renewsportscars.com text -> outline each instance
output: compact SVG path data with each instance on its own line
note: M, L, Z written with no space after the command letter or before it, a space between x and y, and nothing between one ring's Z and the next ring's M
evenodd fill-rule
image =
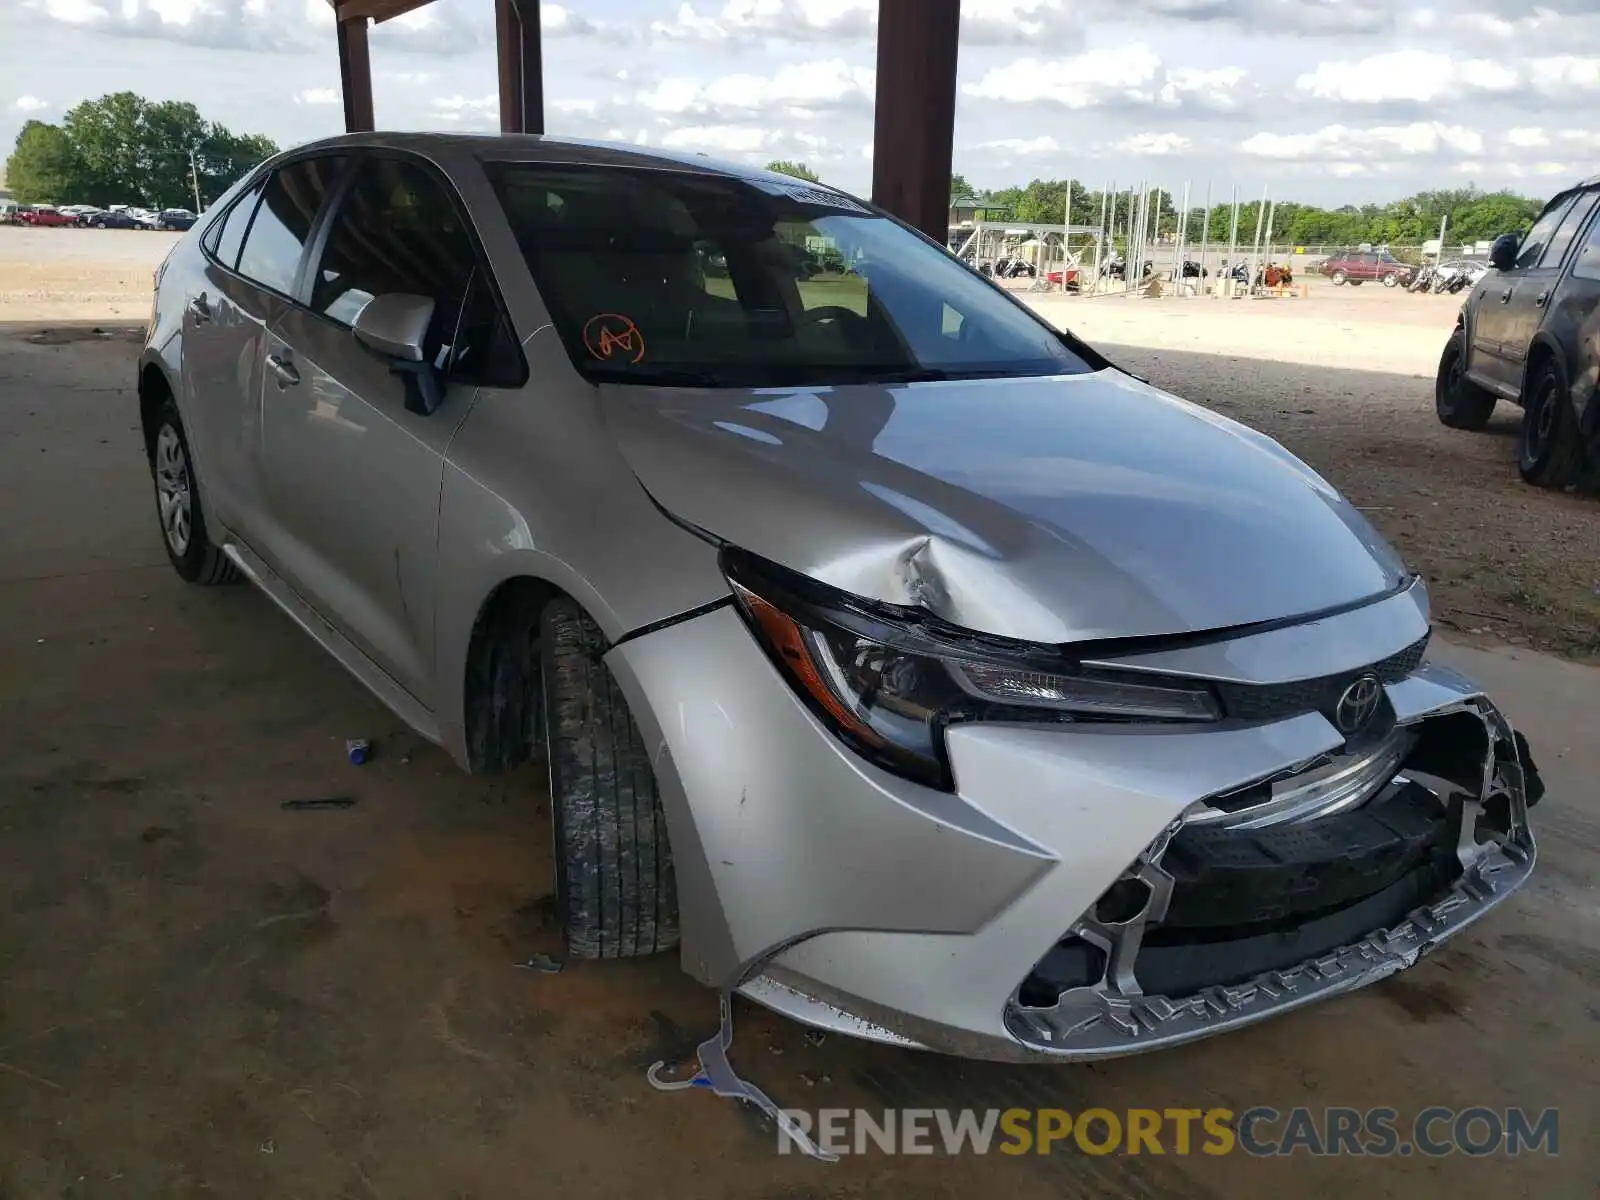
M1298 1107L1286 1111L1260 1106L1238 1111L1224 1108L1106 1109L909 1109L872 1111L860 1109L785 1110L796 1126L823 1150L835 1154L987 1154L1020 1155L1060 1153L1154 1155L1346 1156L1555 1155L1559 1153L1559 1112L1554 1109L1428 1107L1406 1118L1394 1108ZM800 1148L780 1128L779 1153L794 1153Z

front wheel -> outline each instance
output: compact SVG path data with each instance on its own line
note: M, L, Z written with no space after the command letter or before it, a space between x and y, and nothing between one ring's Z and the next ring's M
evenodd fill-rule
M1383 284L1386 288L1393 288L1397 286L1399 282L1399 276L1391 273L1384 276L1382 280Z
M1545 359L1530 376L1519 442L1519 470L1525 482L1550 489L1562 487L1577 480L1583 464L1583 450L1564 365L1554 356Z
M1442 354L1436 381L1436 413L1441 423L1450 428L1479 431L1485 427L1496 405L1495 395L1472 382L1466 375L1466 336L1463 330L1457 330L1450 338Z
M237 568L209 538L192 467L192 455L176 404L169 398L160 410L150 443L150 453L161 531L170 562L183 580L205 587L238 582L242 577Z
M672 948L679 940L677 894L667 826L648 752L616 681L602 659L606 648L602 632L574 601L560 597L544 607L539 624L544 731L549 774L558 900L570 956L583 960L645 956Z
M1336 286L1342 286L1346 284L1348 280L1347 274L1342 270L1336 270L1331 276L1331 282Z

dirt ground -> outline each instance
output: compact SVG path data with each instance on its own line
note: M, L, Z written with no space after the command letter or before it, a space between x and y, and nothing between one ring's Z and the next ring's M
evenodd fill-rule
M716 1001L667 959L534 973L514 965L559 945L549 922L548 804L538 770L499 780L471 780L414 738L254 590L186 588L164 562L131 392L135 335L1 326L0 335L0 693L0 1197L518 1197L534 1195L821 1198L1046 1197L1476 1197L1591 1195L1600 1167L1592 1117L1600 1107L1599 752L1592 735L1600 672L1509 646L1486 651L1441 644L1434 653L1483 677L1533 740L1552 793L1535 812L1541 868L1522 894L1408 973L1361 993L1207 1043L1148 1057L1076 1068L978 1066L829 1039L816 1046L794 1025L740 1003L733 1061L784 1106L881 1108L1393 1106L1407 1119L1428 1105L1559 1108L1560 1156L1338 1159L1177 1156L851 1157L833 1166L775 1154L775 1133L739 1106L699 1091L663 1096L644 1080L650 1062L681 1057L713 1027ZM1117 348L1129 365L1254 422L1281 414L1250 402L1241 380L1320 389L1283 409L1345 407L1372 392L1374 372L1315 377L1241 356ZM1529 492L1529 503L1593 524L1592 507ZM341 752L346 737L373 737L378 757L356 770ZM349 796L349 809L287 811L285 800ZM1424 408L1425 383L1396 371L1387 385ZM1479 467L1511 472L1501 439L1460 437L1496 448ZM1338 454L1311 459L1349 489ZM1421 426L1405 444L1438 448Z

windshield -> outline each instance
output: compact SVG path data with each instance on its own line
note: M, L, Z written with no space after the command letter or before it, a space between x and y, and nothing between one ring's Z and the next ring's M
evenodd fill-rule
M713 387L791 386L1084 373L1105 365L1093 353L1050 328L945 252L841 193L778 177L743 179L686 172L531 164L493 164L490 175L553 321L578 369L593 380Z

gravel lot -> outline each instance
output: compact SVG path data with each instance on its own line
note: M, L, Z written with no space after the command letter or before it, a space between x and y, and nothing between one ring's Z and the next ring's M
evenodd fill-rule
M1206 298L1081 298L1017 293L1051 320L1071 329L1152 382L1249 424L1280 440L1352 498L1430 581L1438 621L1463 641L1528 645L1588 661L1600 657L1600 505L1591 497L1541 492L1523 485L1515 468L1515 435L1521 411L1504 404L1486 433L1474 435L1442 428L1432 412L1432 382L1436 361L1460 303L1457 297L1413 296L1375 286L1337 289L1312 276L1307 297L1223 301ZM149 232L0 228L0 321L134 321L148 313L150 274L179 235Z

